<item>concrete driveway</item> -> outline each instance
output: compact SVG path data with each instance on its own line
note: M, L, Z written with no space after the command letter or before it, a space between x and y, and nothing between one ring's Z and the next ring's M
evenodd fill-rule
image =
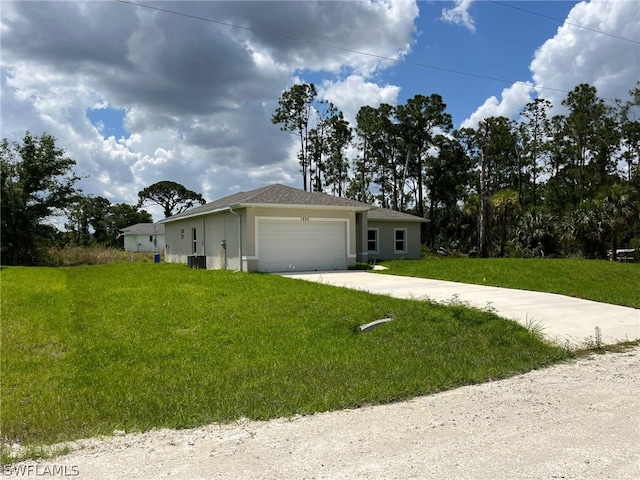
M517 321L525 326L533 324L541 327L544 335L549 339L572 348L583 347L588 341L595 341L598 329L601 342L606 345L640 339L640 310L631 308L585 300L554 294L409 277L381 274L359 271L334 271L328 272L304 272L279 274L286 277L315 282L407 299L428 300L441 303L461 302L480 309L490 309L503 318Z

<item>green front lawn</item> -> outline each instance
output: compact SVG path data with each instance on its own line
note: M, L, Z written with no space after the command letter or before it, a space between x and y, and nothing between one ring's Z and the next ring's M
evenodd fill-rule
M49 268L4 267L0 274L2 299L1 402L2 442L51 443L120 431L143 431L158 427L183 428L214 422L226 422L243 417L265 419L395 401L459 386L508 376L566 359L571 354L547 343L518 325L487 312L397 299L270 275L194 270L172 264L126 263L96 266ZM395 320L367 333L359 333L359 325L392 315Z
M476 284L554 293L636 308L640 308L640 264L592 260L566 259L531 259L509 258L498 259L426 257L420 260L410 260L382 262L388 269L384 273Z

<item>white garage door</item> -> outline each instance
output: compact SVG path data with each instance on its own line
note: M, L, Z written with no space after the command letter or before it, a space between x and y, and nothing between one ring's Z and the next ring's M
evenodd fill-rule
M346 245L346 222L318 221L304 221L260 220L258 224L258 266L260 271L269 272L323 270L345 269Z

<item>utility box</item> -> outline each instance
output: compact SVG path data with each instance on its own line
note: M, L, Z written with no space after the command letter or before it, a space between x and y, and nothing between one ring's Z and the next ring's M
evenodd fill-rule
M190 268L202 269L206 269L206 256L202 255L201 256L195 255L189 255L187 258L187 266Z

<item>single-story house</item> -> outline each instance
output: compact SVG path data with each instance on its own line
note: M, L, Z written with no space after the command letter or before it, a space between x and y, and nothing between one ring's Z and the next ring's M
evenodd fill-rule
M240 192L167 218L161 221L165 228L165 261L203 268L271 272L345 269L359 261L373 259L420 258L420 223L426 220L411 215L380 209L365 203L317 192L308 192L278 184L247 192Z
M367 212L367 246L368 260L413 259L419 259L421 255L421 223L428 222L423 218L405 213L383 208L373 208Z
M134 225L124 228L119 231L119 236L124 236L124 245L125 251L134 252L159 252L163 250L165 245L165 225L161 223L139 223Z

